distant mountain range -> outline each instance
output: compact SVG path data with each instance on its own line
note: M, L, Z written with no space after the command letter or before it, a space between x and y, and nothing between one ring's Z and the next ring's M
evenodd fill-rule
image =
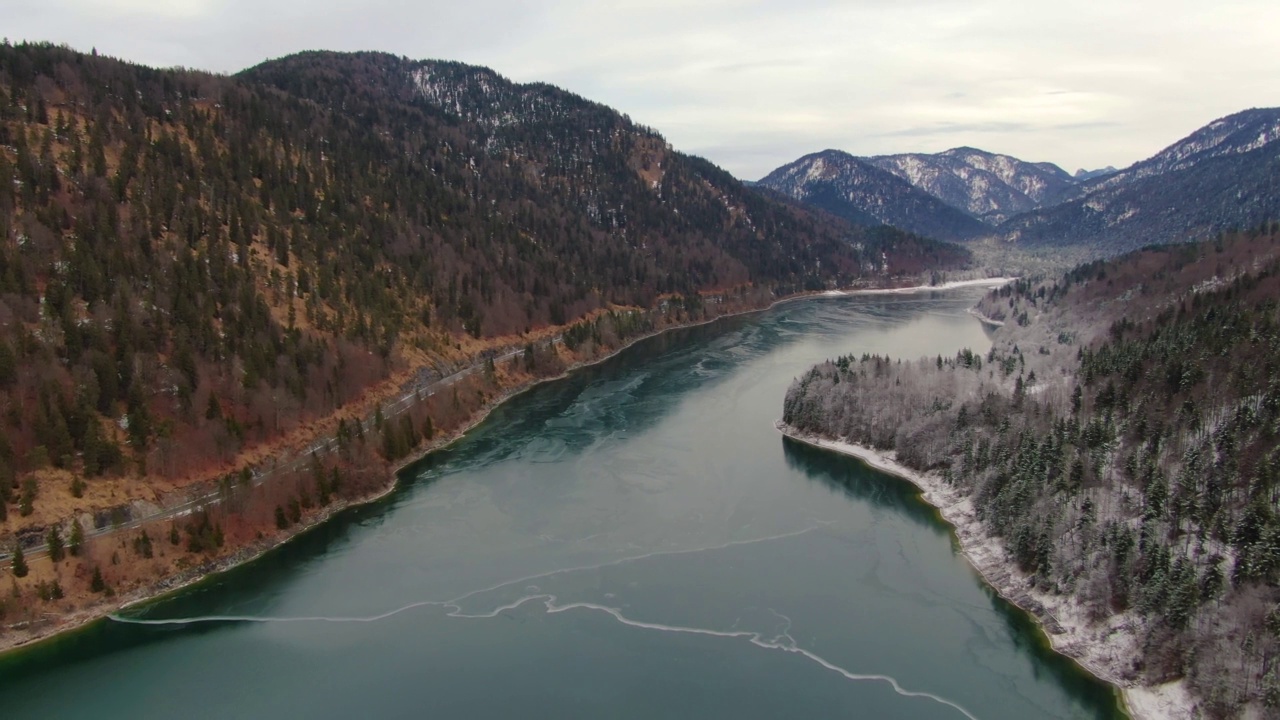
M1098 255L1111 255L1148 244L1207 238L1226 229L1251 227L1280 216L1280 112L1280 108L1250 109L1215 121L1149 158L1124 169L1078 170L1073 176L1052 163L1033 163L964 146L938 153L856 157L833 149L805 156L772 172L758 183L858 223L883 223L935 238L956 241L990 238L1032 246L1081 246ZM909 185L910 190L888 181L877 170Z

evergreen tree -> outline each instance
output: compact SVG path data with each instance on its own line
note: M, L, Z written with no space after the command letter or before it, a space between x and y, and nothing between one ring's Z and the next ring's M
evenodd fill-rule
M13 349L7 341L0 341L0 387L6 387L12 384L17 376L17 359L14 354Z
M24 517L31 515L34 510L34 500L36 496L36 483L34 477L27 477L23 482L19 505L19 514Z
M105 448L106 442L102 435L101 428L96 417L90 417L87 422L84 434L82 455L83 459L84 475L91 477L99 475L104 471L104 461L110 452Z
M215 393L210 393L206 409L205 416L206 420L212 420L222 418L222 410L221 405Z
M141 384L135 381L131 385L128 402L128 432L131 445L139 452L145 449L150 439L152 431L150 414Z
M51 525L47 534L46 539L50 559L54 562L60 562L65 556L65 550L62 537L61 536L59 527L56 523Z
M29 571L21 544L15 541L11 562L11 570L14 576L18 578L25 577Z
M68 550L72 556L79 556L83 547L84 539L84 532L80 521L78 518L73 521L71 532L69 538Z

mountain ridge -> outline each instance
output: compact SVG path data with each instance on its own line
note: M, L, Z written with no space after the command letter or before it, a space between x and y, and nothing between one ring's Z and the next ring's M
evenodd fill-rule
M909 153L861 158L844 153L850 177L843 179L826 170L818 174L796 173L797 163L785 165L759 182L829 209L838 204L841 215L856 220L861 215L914 220L921 231L952 241L996 240L995 247L1072 248L1092 256L1109 256L1148 244L1203 239L1225 230L1254 226L1280 216L1280 190L1275 179L1280 167L1280 108L1252 108L1216 119L1150 157L1119 170L1110 166L1092 171L1081 169L1073 176L1052 163L1032 163L964 146L933 154ZM947 213L905 192L832 193L831 188L851 183L867 174L855 160L890 172L918 190L979 221L981 226L924 221L911 215L928 206L934 219ZM911 197L909 205L894 207L904 197Z
M759 181L759 185L809 203L859 225L888 224L910 232L947 240L978 238L988 230L985 224L942 200L916 187L906 180L863 159L838 150L826 150L805 156L774 171Z
M1071 175L1053 163L1031 163L1011 156L990 152L967 146L962 146L934 154L912 153L873 156L864 159L903 178L917 187L989 224L995 225L1011 216L1037 207L1047 199L1056 195L1075 183Z
M1003 241L1031 246L1078 246L1096 249L1098 255L1113 255L1149 244L1202 240L1227 230L1255 227L1280 216L1280 112L1280 108L1254 108L1218 118L1153 155L1122 170L1082 182L1064 201L1014 217L999 226L995 235Z

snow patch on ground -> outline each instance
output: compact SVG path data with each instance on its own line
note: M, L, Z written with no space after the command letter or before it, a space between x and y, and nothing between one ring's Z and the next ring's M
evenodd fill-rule
M810 165L805 176L805 181L810 182L816 181L824 178L827 172L826 164L824 159L820 157L814 160Z
M1160 685L1125 689L1125 697L1131 714L1136 718L1181 718L1190 717L1194 703L1188 694L1183 680Z

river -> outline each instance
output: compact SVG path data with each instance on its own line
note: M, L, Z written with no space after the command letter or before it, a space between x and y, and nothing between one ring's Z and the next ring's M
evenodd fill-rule
M1122 718L1114 691L1053 652L1026 616L994 595L959 554L948 528L907 483L781 437L772 426L790 380L820 360L853 351L914 357L990 347L980 323L965 311L983 291L970 289L946 293L813 299L647 339L609 361L525 393L500 408L463 440L403 471L401 487L384 501L351 511L259 560L128 614L149 624L108 620L0 659L0 705L6 718L524 717L695 718Z

